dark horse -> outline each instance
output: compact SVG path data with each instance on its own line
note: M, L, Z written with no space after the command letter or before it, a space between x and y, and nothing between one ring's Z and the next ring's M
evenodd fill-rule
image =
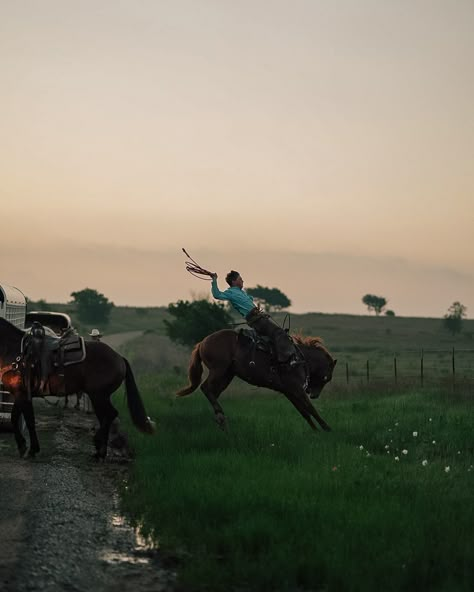
M203 371L202 362L210 370L206 380L202 383L201 388L215 411L216 420L220 427L225 428L225 418L223 410L218 401L219 396L236 376L253 385L265 387L283 393L296 408L313 429L317 429L313 417L326 432L331 429L315 409L307 396L318 398L322 389L331 379L336 362L323 345L319 338L292 337L305 360L307 372L308 384L306 390L301 378L301 374L290 370L277 370L268 352L257 349L253 351L248 338L243 338L233 330L221 330L210 335L196 345L192 353L188 374L190 385L175 393L179 396L185 396L193 392L200 385Z
M107 446L110 426L119 413L111 404L110 397L125 380L125 385L128 408L134 425L143 433L154 433L154 423L148 418L128 361L103 342L85 342L86 356L82 362L64 367L60 373L53 369L48 378L49 387L48 392L42 393L61 396L82 391L88 394L100 425L94 436L97 459L104 459L107 453ZM26 333L0 317L0 376L5 388L15 396L11 417L17 446L22 457L27 451L26 441L20 430L19 423L22 414L28 429L30 441L28 456L34 457L40 450L38 438L36 433L34 412L31 398L19 371L15 369L15 361L21 350L21 342ZM42 396L33 391L32 396Z

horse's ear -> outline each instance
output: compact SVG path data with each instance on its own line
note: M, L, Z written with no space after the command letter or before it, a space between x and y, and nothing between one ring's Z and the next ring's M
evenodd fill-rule
M333 369L335 367L337 363L337 359L334 359L333 364Z

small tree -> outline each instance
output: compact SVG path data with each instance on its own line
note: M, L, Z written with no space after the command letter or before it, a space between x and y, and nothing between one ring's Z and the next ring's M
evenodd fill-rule
M41 299L37 301L32 301L26 298L27 302L27 308L29 311L33 310L40 311L51 311L52 309L51 304L47 303L45 299Z
M461 332L462 328L463 320L466 316L467 311L467 307L456 301L448 308L448 313L444 316L443 325L453 336Z
M387 304L387 300L385 298L370 294L366 294L362 299L362 302L368 307L369 313L372 309L374 311L378 317Z
M77 314L80 321L87 324L102 324L106 325L108 323L111 311L114 306L113 302L111 302L102 294L93 289L86 288L80 291L71 293L72 303L76 305Z
M164 320L165 331L172 341L185 345L191 346L198 342L211 333L224 328L232 322L232 317L227 311L223 305L219 303L212 303L204 299L190 302L181 300L176 303L169 304L168 309L169 313L175 318L172 321Z
M282 291L277 288L270 288L258 285L254 288L250 288L246 289L247 293L253 297L257 303L264 308L264 310L268 312L272 311L278 311L287 308L291 305L291 301Z
M390 317L394 317L396 316L394 311L392 310L386 310L385 313L385 315Z

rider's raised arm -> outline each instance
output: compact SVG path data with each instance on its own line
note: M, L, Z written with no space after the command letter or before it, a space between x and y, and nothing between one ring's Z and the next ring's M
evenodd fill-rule
M229 298L226 292L228 291L223 292L219 290L217 283L217 276L216 274L212 276L211 289L212 294L215 299L222 300L229 300Z

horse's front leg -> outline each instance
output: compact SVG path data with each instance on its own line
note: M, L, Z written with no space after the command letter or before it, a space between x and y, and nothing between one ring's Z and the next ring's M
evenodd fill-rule
M40 452L39 442L36 431L34 410L32 400L27 400L29 401L24 401L22 409L24 418L28 429L30 441L30 445L28 453L28 457L34 458L36 454Z
M15 396L15 401L12 409L11 416L11 422L13 427L15 439L20 457L23 457L27 449L27 443L20 428L22 415L23 415L22 406Z
M324 431L331 431L330 427L316 410L313 406L311 402L303 388L298 388L284 393L285 395L300 413L304 418L313 430L318 429L311 418L315 419Z

